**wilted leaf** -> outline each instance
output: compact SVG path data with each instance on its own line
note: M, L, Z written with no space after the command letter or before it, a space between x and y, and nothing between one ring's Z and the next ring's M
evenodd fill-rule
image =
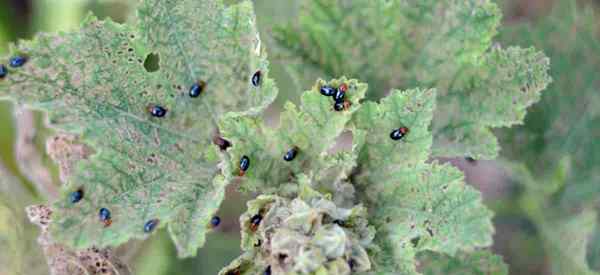
M11 50L12 55L25 55L29 61L21 68L11 68L6 79L0 82L0 96L10 98L20 103L47 111L51 125L63 131L79 135L95 153L75 166L58 202L54 206L54 221L49 228L54 239L76 247L117 245L130 239L145 237L144 224L151 219L159 219L158 227L168 225L181 257L194 255L203 242L210 218L221 202L228 175L218 175L226 166L218 167L220 158L217 147L210 142L217 131L217 120L227 111L256 114L274 99L276 91L268 75L267 61L255 27L252 5L247 1L227 7L220 0L188 1L143 1L138 8L136 27L88 18L79 31L59 34L40 34L32 41L23 42ZM112 214L112 225L107 227L97 218L100 207L108 208ZM207 85L199 97L193 98L188 95L189 86L203 80ZM73 204L68 201L69 193L82 188L85 195L81 202ZM165 107L167 116L160 118L151 116L148 109L156 105ZM145 59L152 53L159 58L158 69L145 68ZM259 87L253 86L250 79L259 69L263 73Z

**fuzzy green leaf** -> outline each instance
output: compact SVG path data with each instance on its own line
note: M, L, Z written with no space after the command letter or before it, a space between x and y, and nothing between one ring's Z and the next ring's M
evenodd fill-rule
M131 26L88 18L77 32L38 35L34 40L20 43L11 53L28 56L28 62L21 68L10 68L7 79L0 81L0 95L29 106L47 111L51 125L60 130L79 134L95 153L88 159L79 163L68 179L60 200L54 205L55 219L50 228L54 239L78 247L117 245L133 238L145 238L144 225L149 219L160 219L159 228L167 225L181 257L194 255L203 242L210 218L222 200L227 177L220 174L218 149L210 143L217 132L217 120L227 111L256 113L275 99L276 91L268 77L267 62L256 31L252 6L248 1L227 7L219 0L197 1L142 1L138 9L136 26ZM151 73L144 68L144 60L149 53L158 54L159 70ZM188 88L197 81L206 81L206 88L198 98L188 97ZM105 227L98 217L99 207L107 207L112 212L112 225ZM164 118L152 117L147 109L155 103L168 109ZM86 198L74 205L68 201L68 193L83 188ZM258 69L263 72L260 87L254 87L249 80Z
M508 266L503 262L502 257L495 255L489 251L484 250L468 253L460 253L454 257L430 252L426 252L419 255L419 261L423 262L422 273L428 275L478 275L482 274L491 275L504 275L508 274Z
M476 158L489 158L495 156L499 148L490 127L506 127L522 122L526 113L526 108L539 100L541 91L549 84L550 78L546 73L549 67L549 61L543 54L533 49L523 49L515 47L504 49L494 47L482 57L481 64L462 66L448 86L440 89L440 97L433 125L434 144L433 151L434 156L470 156Z
M355 1L331 0L311 0L304 2L297 23L276 29L275 39L282 50L280 54L291 59L285 61L293 76L305 84L313 77L305 73L310 66L321 75L346 75L363 80L371 84L375 94L383 95L391 88L409 88L418 86L437 87L439 101L434 120L434 156L471 156L477 158L494 158L499 148L490 128L513 125L521 122L526 108L537 101L540 93L551 80L547 75L548 61L541 53L528 49L513 48L503 49L490 49L501 15L495 4L488 0L448 1L361 0Z
M345 154L326 154L328 149L334 145L337 137L343 132L347 123L351 118L353 113L359 108L359 102L364 96L368 86L355 80L341 79L328 82L319 80L312 90L305 92L302 96L300 108L288 102L281 116L279 129L273 129L266 126L260 118L255 118L234 114L221 121L220 126L223 136L227 139L232 141L233 146L228 152L232 156L231 161L233 177L240 174L239 163L242 156L247 156L250 160L249 169L244 173L242 185L243 190L259 190L264 193L272 192L282 184L290 181L292 177L305 171L314 172L309 177L314 177L317 181L340 180L351 167L332 173L327 168L336 166L348 160L352 166L351 155ZM351 103L349 109L341 111L334 111L333 106L334 102L332 98L321 95L319 91L321 86L326 85L337 87L344 82L348 87L345 99ZM298 153L295 159L289 162L285 162L283 158L287 151L296 146Z
M359 173L356 177L359 187L359 192L367 203L368 207L374 209L373 219L377 226L376 241L381 247L373 252L376 256L376 272L383 274L415 274L415 255L420 251L434 251L444 253L452 256L458 251L487 246L491 243L491 235L493 231L491 220L492 213L482 204L479 192L464 184L463 174L452 166L435 163L427 164L432 138L428 129L435 105L435 92L431 90L394 91L379 104L367 103L357 112L353 121L357 129L367 133L359 158ZM410 130L401 140L394 141L389 136L390 131L403 126Z

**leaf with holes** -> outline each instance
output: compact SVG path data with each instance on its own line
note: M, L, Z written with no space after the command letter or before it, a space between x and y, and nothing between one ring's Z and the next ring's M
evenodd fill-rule
M269 79L265 52L257 33L252 5L248 0L228 7L219 0L197 1L170 1L148 0L138 4L136 25L123 25L89 17L76 32L37 35L34 40L22 42L11 48L11 56L23 56L26 61L22 67L9 67L8 74L0 83L0 96L48 112L49 122L56 129L79 135L95 154L71 167L60 201L53 205L54 221L50 227L53 239L75 247L118 245L132 238L143 238L149 235L146 225L149 220L158 221L158 227L167 226L181 256L192 256L204 241L210 218L220 205L229 173L221 174L221 170L227 169L227 162L219 165L221 157L218 148L210 143L218 133L217 122L227 111L256 115L273 100L276 94L273 81ZM148 72L143 65L146 56L158 58L158 67ZM102 222L97 215L101 207L111 210L111 223ZM82 200L73 204L67 197L77 189L83 192ZM199 96L191 97L188 90L196 82L202 89ZM262 77L254 86L251 78L259 70Z
M490 128L511 126L522 122L526 108L539 100L540 93L550 81L548 59L541 53L531 49L491 47L501 15L496 5L489 0L415 1L391 0L310 0L303 1L297 22L276 28L274 39L283 56L287 56L283 64L291 73L293 79L300 79L302 84L308 83L313 77L312 71L321 76L345 75L363 80L370 84L375 95L383 95L392 88L434 87L438 89L438 105L433 122L433 156L470 156L476 158L494 158L500 148Z

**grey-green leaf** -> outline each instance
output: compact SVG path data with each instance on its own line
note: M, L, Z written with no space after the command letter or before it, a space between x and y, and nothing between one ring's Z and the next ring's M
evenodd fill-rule
M490 0L447 1L361 0L355 1L333 0L304 0L296 22L276 28L275 38L283 56L289 57L284 64L294 79L300 79L305 85L311 78L306 68L312 68L327 76L345 75L363 80L370 84L374 95L383 95L393 88L407 89L420 86L438 88L438 108L435 112L433 154L440 157L469 156L476 158L495 158L499 149L491 128L521 123L526 109L539 99L539 94L550 81L547 71L549 67L548 60L544 55L531 49L512 48L502 49L490 47L501 17L499 9Z
M269 78L266 57L256 30L252 4L247 1L227 7L219 0L187 1L143 1L138 9L136 27L88 18L79 31L59 34L40 34L32 41L25 41L12 49L11 55L27 55L28 61L22 68L11 68L6 79L0 83L0 96L47 112L52 127L78 134L95 153L75 166L58 202L54 205L55 219L50 228L54 239L75 247L118 245L132 238L143 238L149 235L143 228L149 220L158 219L158 228L168 225L180 256L192 256L203 242L210 218L220 204L229 175L219 175L226 166L219 166L221 156L211 140L218 133L217 122L221 116L230 111L254 114L265 108L275 98L276 90ZM152 73L144 68L144 59L151 53L157 54L160 60L158 70ZM206 87L199 97L193 98L188 95L189 86L200 81L206 81ZM98 219L98 210L103 206L112 212L112 225L106 226ZM83 201L73 204L68 199L69 193L79 189L84 191ZM166 109L165 117L153 117L148 110L157 105ZM260 69L262 80L258 87L252 85L250 78Z
M418 256L419 260L422 264L422 273L426 275L478 275L482 274L491 275L504 275L508 274L508 267L503 261L502 257L498 256L487 250L479 250L468 253L459 253L453 257L437 253L429 252L422 253Z
M320 79L313 88L303 93L300 108L288 102L280 120L279 129L272 129L265 125L261 119L234 114L222 120L220 126L224 137L232 141L233 147L227 152L231 154L232 176L240 176L239 160L246 155L250 161L250 166L243 174L242 188L246 190L259 190L266 193L272 192L282 184L288 182L291 176L307 171L316 172L326 167L326 160L334 157L326 154L328 149L334 145L337 137L344 131L353 114L359 107L359 102L364 96L368 86L355 80L342 79L326 82ZM334 102L332 98L321 95L319 91L320 87L326 85L337 87L343 84L348 85L345 100L351 104L347 110L337 111L333 109ZM298 152L296 158L291 161L284 161L283 156L294 147ZM331 177L326 172L315 176L320 179Z
M464 183L463 174L453 166L426 162L430 156L432 137L429 128L435 106L435 91L415 89L406 91L394 91L379 104L365 103L352 120L356 128L366 133L365 141L360 150L358 172L355 177L359 195L365 204L372 210L371 221L376 224L377 232L375 242L380 246L372 251L375 260L374 269L377 274L416 274L415 255L420 251L428 250L453 255L459 251L488 246L492 240L493 227L491 223L492 213L482 204L480 193ZM390 132L399 127L408 127L408 131L401 140L390 139Z

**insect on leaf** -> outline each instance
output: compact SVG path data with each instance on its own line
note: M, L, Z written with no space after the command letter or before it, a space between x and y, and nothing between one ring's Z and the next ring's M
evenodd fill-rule
M428 129L435 106L435 90L414 89L405 91L394 91L379 104L367 103L352 118L356 128L366 133L365 142L360 150L359 159L359 171L355 177L358 192L369 209L373 209L371 222L375 224L377 231L375 241L379 246L378 250L373 251L376 271L386 274L415 274L416 268L415 255L421 251L434 251L452 256L459 251L488 246L492 241L493 227L491 221L492 213L482 204L480 193L464 183L463 173L451 166L434 162L426 163L430 155L432 136ZM393 140L390 136L390 132L404 126L409 130L401 140Z
M340 181L339 174L326 173L327 163L331 164L335 158L350 158L347 156L326 154L328 149L334 145L338 136L344 131L353 114L359 107L359 102L364 96L368 86L355 80L343 78L326 82L320 79L311 90L303 93L300 107L288 102L281 116L279 128L273 129L266 126L261 119L233 114L221 122L221 129L225 138L232 141L233 146L229 151L232 157L230 165L234 167L232 176L240 176L240 170L239 165L241 157L246 156L250 159L250 166L241 178L243 179L242 188L246 190L259 190L264 193L273 192L283 183L289 182L293 176L306 171L314 172L310 176L322 181L331 179ZM333 109L334 101L332 97L323 96L320 92L320 88L325 86L338 87L345 84L349 87L344 98L350 104L347 110L337 111ZM284 155L292 148L297 148L297 155L292 161L284 161ZM341 173L348 171L342 169Z
M276 28L274 34L275 41L284 56L289 56L284 65L295 79L299 79L304 85L314 77L306 72L316 71L321 76L344 75L362 80L371 85L372 95L385 95L391 88L434 87L438 89L438 101L432 125L434 142L432 149L435 157L470 156L476 158L495 158L499 149L491 128L509 126L521 123L525 114L525 109L540 99L540 93L550 81L548 74L549 61L543 54L532 49L492 47L492 39L500 22L501 15L497 6L489 0L415 1L393 0L311 0L303 2L296 22Z
M197 1L168 1L148 0L138 4L136 25L124 25L88 17L79 31L56 34L38 34L33 41L24 41L11 49L11 56L24 56L27 61L22 67L10 68L5 79L0 81L0 96L48 112L49 123L56 129L79 135L94 154L76 164L67 179L60 199L53 207L53 221L49 229L54 240L79 248L120 244L132 238L143 238L156 228L144 228L148 221L154 220L158 228L167 226L181 256L192 256L204 242L210 219L221 203L229 174L220 175L226 164L219 165L221 158L218 148L212 144L213 136L218 135L217 122L225 112L234 111L246 114L256 114L272 102L277 92L268 76L266 56L257 33L252 5L248 0L228 7L219 0ZM108 208L113 215L108 227L97 218L98 208ZM150 54L158 58L158 70L147 71L143 63ZM188 89L195 83L207 83L199 97L190 97ZM76 190L84 192L81 201L73 204L67 197ZM260 69L262 78L258 86L251 84L251 77Z

